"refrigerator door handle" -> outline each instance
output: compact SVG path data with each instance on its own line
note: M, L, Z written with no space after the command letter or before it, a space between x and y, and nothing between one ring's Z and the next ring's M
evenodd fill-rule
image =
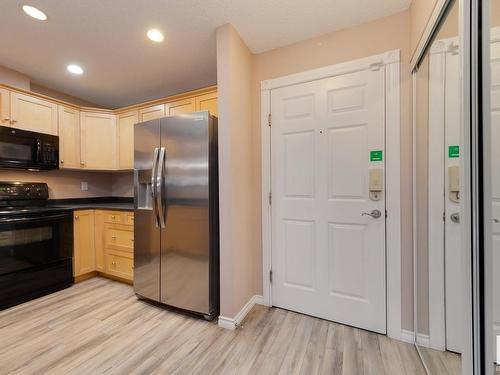
M159 154L159 163L157 173L157 191L156 198L158 210L159 223L161 228L165 228L165 217L164 196L165 192L164 191L164 182L165 164L166 152L165 147L161 147Z
M152 204L152 208L154 215L155 219L156 227L159 227L159 219L157 203L157 195L158 195L156 183L157 183L157 169L159 152L159 148L157 146L154 151L153 160L153 164L151 174L151 190Z

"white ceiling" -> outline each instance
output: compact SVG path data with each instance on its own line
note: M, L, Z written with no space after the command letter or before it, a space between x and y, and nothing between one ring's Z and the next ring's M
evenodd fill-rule
M252 51L258 53L408 9L411 0L59 0L1 0L0 5L0 64L30 76L34 82L107 107L117 107L205 86L216 84L215 28L228 22L233 24ZM47 22L36 21L22 12L21 4L30 4L44 11L49 17ZM165 42L158 44L150 42L144 34L152 26L161 29L165 36ZM84 76L72 76L64 68L70 63L79 63L85 70Z

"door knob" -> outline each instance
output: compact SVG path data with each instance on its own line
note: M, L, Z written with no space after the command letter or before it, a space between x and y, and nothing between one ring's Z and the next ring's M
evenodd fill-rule
M454 213L450 215L450 218L452 222L456 223L460 223L460 214L458 213Z
M376 210L372 210L369 214L368 212L364 212L360 215L363 216L369 216L376 219L381 217L382 215L381 211L377 209L374 209Z

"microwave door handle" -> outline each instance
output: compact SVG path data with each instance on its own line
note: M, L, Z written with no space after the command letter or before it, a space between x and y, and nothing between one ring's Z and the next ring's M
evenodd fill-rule
M161 228L165 228L165 217L164 196L165 192L164 191L164 180L166 152L165 147L161 147L159 155L159 163L157 175L157 204L159 213L158 213L160 225Z
M36 162L39 163L40 163L41 159L41 154L42 150L41 149L41 141L42 140L38 139L36 141Z
M156 181L157 179L157 168L159 152L159 148L156 147L154 151L153 158L153 164L151 174L151 191L152 205L153 215L154 213L156 227L159 227L159 223L158 208L156 203L157 201L156 197L157 197Z

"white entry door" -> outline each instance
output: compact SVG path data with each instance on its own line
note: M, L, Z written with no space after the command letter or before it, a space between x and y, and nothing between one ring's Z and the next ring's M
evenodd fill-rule
M272 230L272 301L275 306L382 333L386 333L385 238L385 181L384 170L385 108L384 70L368 70L271 90L272 125L271 130Z

